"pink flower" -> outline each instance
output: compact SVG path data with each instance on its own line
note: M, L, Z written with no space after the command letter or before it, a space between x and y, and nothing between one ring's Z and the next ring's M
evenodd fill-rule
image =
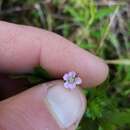
M73 89L77 86L75 85L80 85L82 82L81 78L80 78L76 72L72 71L71 72L65 73L63 77L63 78L65 82L64 83L64 87L72 90Z

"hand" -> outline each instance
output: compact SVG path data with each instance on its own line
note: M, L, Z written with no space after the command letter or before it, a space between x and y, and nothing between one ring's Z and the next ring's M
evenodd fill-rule
M31 27L28 27L19 25L11 24L4 22L0 22L0 72L5 73L20 73L31 72L35 66L40 65L44 68L51 74L56 77L60 79L65 72L72 70L76 71L80 76L82 78L83 82L82 86L94 86L98 85L103 82L106 78L108 73L108 68L106 64L99 58L82 49L79 48L73 44L69 41L53 33ZM77 88L71 91L66 90L63 86L63 80L58 80L38 85L22 93L7 99L0 102L0 130L59 130L64 129L71 130L75 130L85 110L86 102L84 96L79 88Z

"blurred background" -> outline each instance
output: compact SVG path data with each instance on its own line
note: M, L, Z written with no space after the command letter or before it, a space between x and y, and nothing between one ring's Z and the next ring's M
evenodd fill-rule
M108 78L105 83L96 88L84 90L84 94L85 93L88 100L88 106L80 125L77 130L130 130L130 1L128 0L64 0L0 0L0 20L6 21L14 23L19 24L29 25L41 28L58 33L58 34L63 36L72 41L80 47L90 52L103 58L110 67L110 73ZM12 79L4 75L0 75L0 98L1 100L14 94L26 89L29 84L36 84L40 82L43 76L46 82L48 80L47 73L39 68L37 68L33 74L24 77L30 79L27 81L22 81L18 75L17 79ZM17 89L16 93L11 87L10 89L11 83L14 88L15 85ZM22 88L17 88L21 82L24 84Z

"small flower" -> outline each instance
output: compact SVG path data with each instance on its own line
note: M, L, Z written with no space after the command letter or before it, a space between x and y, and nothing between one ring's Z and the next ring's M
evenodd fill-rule
M75 85L78 85L82 83L82 81L78 74L76 72L72 71L71 72L65 73L63 77L63 78L65 82L64 83L64 87L72 90L73 89L77 86Z

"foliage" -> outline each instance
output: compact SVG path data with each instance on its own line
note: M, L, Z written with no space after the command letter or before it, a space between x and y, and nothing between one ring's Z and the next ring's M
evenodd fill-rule
M96 88L84 90L88 101L87 109L78 129L79 130L130 130L130 66L130 36L129 38L130 30L129 11L128 7L128 3L122 4L108 5L108 3L104 5L97 4L97 2L93 0L62 0L64 1L56 0L49 1L27 0L20 1L18 0L4 0L0 2L1 7L0 18L7 21L22 24L30 25L47 29L48 30L53 31L71 40L80 47L93 53L94 54L104 58L109 65L110 69L110 73L109 77L105 83ZM51 78L44 69L44 72L41 68L37 68L32 75L28 76L30 82L35 84L39 83L44 80L45 81L50 80Z

